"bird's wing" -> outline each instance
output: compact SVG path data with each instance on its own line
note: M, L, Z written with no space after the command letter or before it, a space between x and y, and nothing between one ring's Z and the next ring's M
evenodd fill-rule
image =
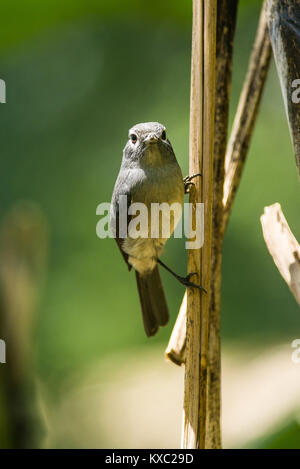
M119 198L115 196L116 190L114 192L112 203L112 210L114 222L115 230L115 239L117 243L121 253L128 267L129 272L132 267L128 261L128 254L123 250L122 245L123 247L124 238L119 235L120 228L119 225L119 212L120 208L119 203ZM131 218L128 214L128 209L131 203L131 195L130 191L128 187L122 185L122 191L117 191L117 193L121 192L121 195L127 195L127 229Z

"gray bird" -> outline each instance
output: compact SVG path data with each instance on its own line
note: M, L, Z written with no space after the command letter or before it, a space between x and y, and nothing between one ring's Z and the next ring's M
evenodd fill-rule
M185 187L189 185L193 176L183 180L182 173L177 161L171 144L166 135L166 129L162 124L155 122L136 124L129 131L129 138L123 151L123 156L120 170L115 185L112 197L110 217L110 222L112 231L129 270L133 267L136 273L136 278L142 311L145 332L148 337L154 335L160 326L166 325L169 319L168 309L158 269L158 263L164 267L184 285L201 288L189 281L191 274L186 277L181 277L168 268L159 258L162 253L164 245L168 238L162 230L162 221L167 214L162 210L160 217L156 222L151 218L152 204L159 204L166 203L170 205L176 203L179 210L169 213L170 237L181 216ZM148 226L146 236L130 236L130 231L124 234L120 228L120 213L121 209L120 196L127 196L127 209L134 203L143 203L147 208L147 220L141 220L146 222ZM131 218L126 209L126 229L130 224ZM156 238L151 235L153 228L158 230Z

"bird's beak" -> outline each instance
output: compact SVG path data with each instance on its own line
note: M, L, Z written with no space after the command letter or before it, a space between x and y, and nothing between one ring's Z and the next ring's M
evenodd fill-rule
M157 143L158 141L158 137L153 133L149 134L144 140L146 144L150 144Z

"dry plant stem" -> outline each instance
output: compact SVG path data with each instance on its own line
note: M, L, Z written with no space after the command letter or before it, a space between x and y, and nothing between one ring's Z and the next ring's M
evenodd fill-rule
M200 297L203 293L191 289L190 295L187 295L188 311L186 325L186 356L184 398L184 407L182 443L182 448L195 448L198 446L199 424L199 398L200 394L199 390L200 358ZM204 4L204 0L193 0L193 7L192 53L191 74L191 93L190 116L190 174L202 172L202 121L203 117L202 113L203 105L203 49L204 17L203 12ZM189 267L192 272L200 272L200 250L195 250L192 257L189 252ZM190 187L190 201L194 203L201 195L200 185L202 181L196 179L195 186ZM200 278L199 283L203 280Z
M200 0L194 0L193 5L192 71L191 76L190 150L190 174L201 172L203 176L202 188L199 180L190 192L190 200L193 204L193 210L195 210L195 203L204 202L204 244L202 248L189 250L188 257L188 272L198 272L200 284L206 288L207 293L203 293L196 289L189 289L187 297L187 331L184 404L184 420L182 440L182 448L204 448L206 436L207 373L209 322L210 283L212 235L213 174L214 113L215 77L216 23L216 1L205 2Z
M227 155L226 176L223 171L225 146L227 135L228 109L231 76L232 46L235 25L237 2L229 1L218 2L220 18L218 15L218 28L222 28L222 20L224 31L228 31L228 38L222 43L218 40L221 50L217 51L218 55L216 72L217 76L216 86L217 96L216 106L215 127L215 143L214 190L215 194L213 209L213 245L211 298L210 305L210 327L208 373L208 415L206 448L217 448L221 446L220 418L220 306L222 243L231 209L242 172L250 142L270 60L270 44L266 29L264 14L261 16L245 83L241 95L234 126ZM177 364L183 364L184 359L184 352L185 344L179 331L185 331L186 313L183 308L185 303L184 300L174 328L175 336L171 335L170 343L176 352L177 363L171 354L167 356ZM224 186L228 187L226 212L224 217L224 204L219 202ZM219 55L224 58L224 62L219 62ZM224 82L223 89L217 86ZM225 54L227 54L227 66L225 60ZM178 363L178 358L182 357L182 361ZM176 337L181 338L176 343Z
M217 285L221 285L221 263L220 254L222 247L221 224L223 213L223 193L224 177L225 173L224 168L224 162L227 139L228 118L232 65L233 40L235 28L238 0L219 0L217 10L217 36L216 53L217 57L216 66L216 92L215 115L214 174L213 229L213 256L212 277L216 278L213 282L215 291L218 291ZM186 291L184 297L166 352L167 358L177 364L182 365L184 362L184 354L181 348L185 348L185 341L183 344L181 331L186 330L186 298L187 294ZM214 309L218 309L219 299L211 297L212 305ZM219 329L218 325L215 326L215 332ZM182 357L180 363L178 363L178 357Z
M178 316L174 326L168 346L165 352L165 355L167 359L180 366L185 362L186 328L186 317L187 299L187 295L184 295L183 299Z
M217 34L216 57L216 83L214 157L214 188L213 211L213 234L211 280L210 317L208 364L208 383L207 416L206 448L216 449L221 447L221 359L220 326L221 275L222 255L222 247L223 237L221 231L223 212L223 190L225 173L224 167L227 139L232 67L233 42L236 23L238 0L218 0L217 5Z
M300 5L299 1L291 0L267 0L266 5L266 12L271 42L276 65L279 78L292 141L298 171L300 177L300 116L298 99L293 99L293 95L295 91L295 85L294 80L300 78L300 57L299 53L300 45Z
M204 244L202 248L202 256L201 265L203 284L208 284L207 294L201 295L201 346L200 369L200 424L199 447L206 449L207 422L208 382L208 373L210 318L211 284L212 253L213 241L213 228L212 224L213 216L214 186L214 133L215 111L215 89L216 67L216 32L217 10L217 0L213 1L211 0L208 5L205 1L204 13L204 110L203 114L204 118L203 133L203 187L204 217L205 222L204 231Z
M294 296L298 304L300 305L300 247L296 239L291 231L287 222L283 214L279 203L274 204L264 208L264 213L261 217L261 222L265 241L269 251L280 273L286 282Z
M249 64L248 71L243 87L239 103L226 153L225 164L225 178L223 202L224 208L223 226L221 231L225 232L235 196L241 177L252 134L269 66L271 54L271 49L265 11L265 2L261 14L257 33Z
M270 61L270 55L271 51L269 38L268 38L264 14L262 13L248 69L247 75L240 98L237 112L234 123L226 156L226 171L224 185L223 211L226 210L220 230L220 236L223 240L232 206L241 177L247 154L257 113L265 82ZM183 314L177 319L181 320L181 328L185 321ZM259 51L263 54L259 57Z

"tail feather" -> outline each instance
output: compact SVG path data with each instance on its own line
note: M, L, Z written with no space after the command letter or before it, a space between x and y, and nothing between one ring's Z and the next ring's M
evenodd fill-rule
M158 265L148 276L141 276L136 270L136 277L142 312L145 332L148 337L155 335L159 327L167 324L169 320L169 313L164 293L158 268Z

